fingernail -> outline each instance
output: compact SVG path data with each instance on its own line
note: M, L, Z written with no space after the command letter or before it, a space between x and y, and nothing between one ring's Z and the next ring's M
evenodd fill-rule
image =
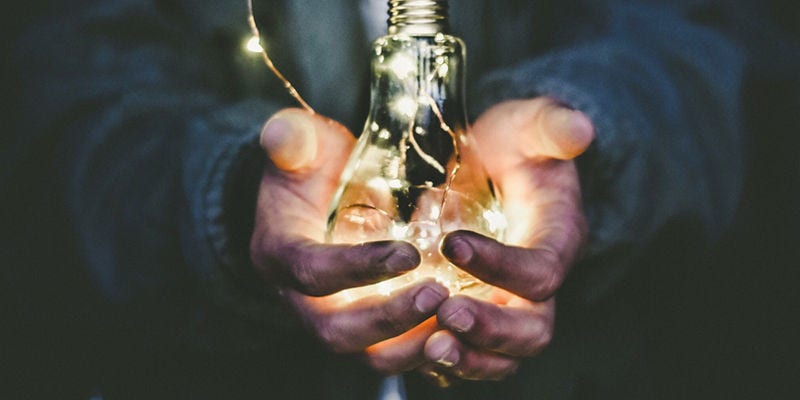
M450 346L450 341L442 337L434 337L426 347L426 353L428 358L440 365L449 368L453 367L459 362L460 358L458 351Z
M560 106L550 109L550 112L546 116L549 120L550 124L557 127L568 127L572 121L579 112L576 112L573 108Z
M573 135L573 139L576 143L576 147L586 148L590 145L594 138L594 125L589 117L584 113L577 110L573 110L569 120L569 128Z
M457 265L463 266L469 263L474 254L472 246L468 242L465 237L455 234L447 237L443 243L441 250L443 255L453 262Z
M556 155L565 158L574 158L586 150L593 140L594 130L591 120L583 113L579 111L566 108L559 108L549 114L549 125L554 132L560 133L559 135L551 137L552 144L555 148Z
M288 171L294 171L310 165L317 156L317 145L314 126L307 116L294 112L278 112L265 125L261 133L261 145L267 152L270 159L276 167Z
M448 296L448 294L444 288L439 286L424 287L415 297L415 306L418 312L425 314L435 311L438 307Z
M462 308L457 311L448 317L444 319L444 324L450 328L460 333L464 333L470 330L473 326L475 321L472 313L468 309Z
M414 269L421 261L419 253L416 249L410 246L408 246L395 248L385 261L384 264L390 272L405 272Z

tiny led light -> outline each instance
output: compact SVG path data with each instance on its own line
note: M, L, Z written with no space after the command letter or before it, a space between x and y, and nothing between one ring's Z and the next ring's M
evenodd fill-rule
M389 296L396 287L393 283L394 282L387 281L383 281L377 284L377 292L381 295L385 296Z
M391 230L391 236L396 240L403 240L407 238L408 226L403 224L398 224L396 223L392 225Z
M245 45L245 49L250 52L255 53L262 53L264 50L260 43L259 37L257 36L251 36L247 41Z
M508 224L506 217L503 213L495 210L488 210L483 213L483 218L488 222L490 231L494 232L498 232L503 231L507 228Z
M395 110L405 117L410 118L414 117L418 110L418 103L412 98L407 96L403 96L396 100L393 105Z
M384 193L389 191L389 185L386 179L379 177L375 177L370 179L366 182L366 186L373 191L380 193Z
M392 72L400 79L404 79L410 76L416 72L416 66L414 60L407 56L402 54L398 54L391 58L389 62L389 67Z

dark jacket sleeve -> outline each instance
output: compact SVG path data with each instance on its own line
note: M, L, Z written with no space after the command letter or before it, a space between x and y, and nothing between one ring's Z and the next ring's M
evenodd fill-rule
M578 162L590 235L585 261L573 271L569 284L577 288L581 301L594 302L609 291L636 262L643 262L641 254L664 229L677 221L696 228L703 239L716 238L733 218L742 184L745 164L740 105L746 58L741 49L723 33L697 22L699 15L715 13L712 2L693 2L695 6L670 5L662 6L610 2L606 7L594 7L590 20L575 29L580 37L571 39L571 45L491 74L482 83L483 108L504 99L551 96L587 114L596 126L596 140L591 149ZM565 30L569 30L569 19L564 19Z
M23 90L20 132L26 136L19 141L17 152L37 152L36 143L53 143L55 158L41 161L54 181L52 195L62 199L82 265L88 269L92 282L112 310L136 313L147 330L152 314L165 314L175 331L163 334L208 343L216 337L230 337L239 316L265 324L286 319L275 318L272 299L255 284L246 250L252 222L255 193L263 162L256 138L265 120L282 104L268 100L271 88L256 76L268 76L258 56L247 58L241 48L248 35L245 2L238 8L214 2L165 2L113 1L61 11L58 17L37 21L16 45L15 58Z

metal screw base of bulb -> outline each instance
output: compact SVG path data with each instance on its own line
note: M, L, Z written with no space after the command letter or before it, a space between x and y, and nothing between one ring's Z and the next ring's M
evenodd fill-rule
M405 34L413 36L433 36L439 33L446 33L448 29L448 0L389 0L389 34Z

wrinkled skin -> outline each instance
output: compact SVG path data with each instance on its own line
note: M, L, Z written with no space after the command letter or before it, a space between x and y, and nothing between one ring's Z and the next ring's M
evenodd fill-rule
M251 259L264 282L280 292L293 312L328 349L336 353L363 354L365 362L384 375L416 370L434 378L435 383L446 387L455 379L500 380L515 372L521 360L538 354L552 339L555 310L555 294L578 255L586 235L577 170L572 160L585 151L595 137L591 122L583 115L547 98L503 102L488 110L473 126L472 135L480 152L464 158L482 163L502 195L502 204L510 222L505 244L464 230L448 234L442 244L442 253L453 263L495 287L489 297L481 300L461 295L450 296L446 288L432 280L417 283L387 296L372 296L350 303L330 294L405 273L418 265L421 257L412 245L402 242L376 242L357 245L336 245L323 243L328 206L355 139L346 129L333 121L295 109L282 110L266 123L260 141L269 158L259 193L254 233L251 242Z

